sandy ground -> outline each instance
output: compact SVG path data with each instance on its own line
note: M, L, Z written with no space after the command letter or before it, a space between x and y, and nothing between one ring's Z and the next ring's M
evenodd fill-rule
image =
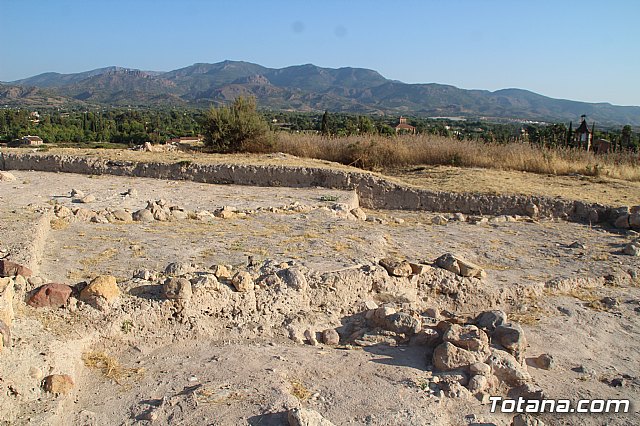
M170 222L130 223L55 222L44 244L39 275L45 281L76 285L99 274L115 275L124 295L105 312L81 303L74 308L35 309L18 302L12 347L0 352L0 419L9 424L153 424L285 425L287 411L298 406L314 409L335 424L409 425L511 424L513 415L489 413L489 406L472 397L448 397L430 392L425 385L433 375L428 348L419 345L313 346L291 337L289 326L318 329L346 327L363 309L366 300L392 304L399 310L419 314L430 308L472 317L484 309L501 308L524 328L528 342L526 353L529 374L548 398L582 399L623 398L633 401L628 414L543 414L537 417L549 425L627 425L640 423L638 356L640 352L640 261L620 251L633 236L603 228L553 220L432 224L435 212L365 211L374 221L355 220L332 213L326 198L348 201L350 193L315 189L251 188L104 176L100 177L15 171L16 181L0 183L1 249L18 252L29 237L27 229L39 209L57 204L94 209L143 209L148 201L162 198L191 210L225 207L256 210L247 215L205 223L191 219ZM228 264L241 271L250 255L257 262L289 262L307 272L308 292L286 290L282 294L256 289L254 294L239 294L226 284L196 289L188 307L156 297L158 283L130 279L134 271L142 267L159 274L170 261L194 263L200 277L212 264ZM481 265L488 275L482 280L456 278L435 268L421 278L389 278L376 264L381 257L393 256L429 264L444 252L453 252ZM41 375L52 373L72 374L76 385L70 395L53 396L40 388ZM110 373L81 360L86 353L103 353L116 362ZM72 188L97 196L94 203L79 205L68 196ZM557 361L553 370L534 367L532 359L545 352ZM270 209L296 203L311 207L302 211ZM555 290L544 284L555 280L568 284ZM122 196L130 188L136 188L137 196ZM606 296L615 302L602 304ZM455 290L442 291L455 283Z

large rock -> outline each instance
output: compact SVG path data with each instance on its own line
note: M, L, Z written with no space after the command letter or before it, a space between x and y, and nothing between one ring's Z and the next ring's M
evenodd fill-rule
M306 278L300 269L296 268L287 268L278 271L277 276L288 286L293 288L297 290L304 290L308 289L308 282Z
M525 338L523 329L518 324L507 324L496 327L492 337L492 342L497 343L504 347L507 351L519 360L523 360L527 342Z
M30 277L32 275L32 271L28 268L22 265L12 261L4 259L0 260L0 277L10 277L20 275L26 278Z
M163 285L163 296L168 299L190 300L193 294L191 282L185 278L170 278L165 281Z
M636 239L625 246L623 250L624 253L631 256L640 256L640 239Z
M123 209L116 209L112 211L112 214L115 219L119 221L125 222L129 222L133 221L132 214Z
M108 275L100 275L93 279L80 293L80 300L87 302L91 302L98 298L104 298L109 303L110 303L120 296L120 291L115 277Z
M616 228L625 229L629 229L630 227L630 223L629 218L630 220L630 215L628 214L624 214L620 216L614 221L614 225Z
M43 381L43 387L45 391L55 394L61 394L65 395L70 393L73 389L74 385L74 382L71 376L67 375L59 374L54 374L46 377Z
M319 413L313 410L304 408L294 408L288 412L288 422L289 426L334 426L334 424L326 419Z
M145 209L142 209L137 211L132 214L132 218L134 221L143 222L151 222L155 221L153 213L149 210Z
M401 260L392 258L384 258L379 261L379 264L384 267L391 276L402 277L406 277L412 274L413 270L411 267L410 263L405 260Z
M50 283L42 286L37 289L30 298L27 305L38 308L42 308L46 307L57 308L64 306L72 293L72 288L67 285L59 283Z
M436 369L442 371L448 371L462 368L466 368L477 362L483 362L487 356L487 354L482 352L475 352L460 348L449 342L444 342L436 347L433 354L433 364Z
M401 312L395 313L386 316L383 321L383 328L390 331L411 336L419 332L422 327L421 321L408 314Z
M323 330L322 335L322 340L324 344L334 346L338 345L340 341L340 337L337 331L333 328L329 329Z
M170 276L183 276L195 272L196 268L192 264L180 262L175 262L168 264L164 271L165 275Z
M485 271L479 266L460 257L454 255L450 253L446 253L435 260L437 266L461 276L465 277L484 278L486 275Z
M460 348L472 351L478 351L487 352L489 339L486 333L473 325L468 325L462 326L458 324L452 324L448 331L444 332L443 339L445 342L449 342Z
M532 379L527 371L526 366L520 364L512 355L505 351L494 349L486 362L486 363L490 365L495 376L496 376L501 380L512 386L519 386Z

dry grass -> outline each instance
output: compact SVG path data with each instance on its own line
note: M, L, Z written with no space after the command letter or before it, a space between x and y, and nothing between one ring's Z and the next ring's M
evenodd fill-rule
M136 381L140 379L144 373L144 368L132 368L124 367L113 357L104 352L98 351L92 351L90 352L85 352L82 357L85 366L100 370L103 376L114 381L120 385L126 386L132 381Z
M68 228L70 223L68 219L64 218L55 218L50 221L50 228L53 230L63 230L67 228Z
M448 165L464 167L474 167L524 171L542 174L565 175L575 173L591 176L606 176L631 181L640 181L640 159L635 155L627 153L614 153L596 156L592 153L578 149L564 148L544 148L524 143L497 144L472 141L463 141L431 135L409 135L392 138L377 136L355 136L340 138L327 138L317 135L300 135L280 133L275 146L275 150L301 157L326 160L367 169L374 170L412 165Z
M305 386L302 382L296 379L290 380L291 390L291 394L301 401L305 401L309 399L312 394Z

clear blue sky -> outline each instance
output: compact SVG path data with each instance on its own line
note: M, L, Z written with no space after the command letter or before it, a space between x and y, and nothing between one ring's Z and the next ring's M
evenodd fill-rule
M166 71L201 62L213 63L228 59L249 61L273 68L309 63L327 67L360 67L374 69L386 77L410 83L440 83L470 89L524 88L550 97L640 106L640 0L421 0L394 1L368 0L225 0L217 1L195 0L0 0L0 81L10 81L49 71L72 73L113 65L149 70Z

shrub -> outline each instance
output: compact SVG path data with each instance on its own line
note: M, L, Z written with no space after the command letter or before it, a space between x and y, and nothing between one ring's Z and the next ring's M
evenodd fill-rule
M211 108L206 115L204 123L204 144L218 152L264 152L269 150L273 143L273 135L267 122L257 111L255 98L237 97L230 106L224 106L217 108Z

